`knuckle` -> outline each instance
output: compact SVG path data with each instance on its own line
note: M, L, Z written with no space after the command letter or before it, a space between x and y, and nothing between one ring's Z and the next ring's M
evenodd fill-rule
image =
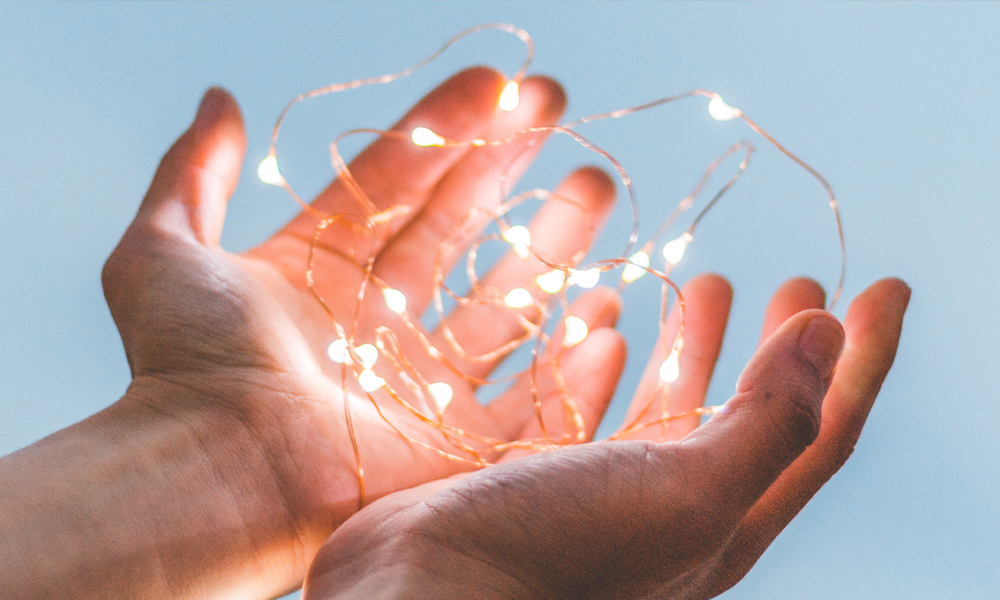
M788 448L795 452L800 452L813 443L819 434L821 423L821 417L819 408L813 397L815 393L803 386L798 386L778 402L774 403L776 410L772 411L773 426Z

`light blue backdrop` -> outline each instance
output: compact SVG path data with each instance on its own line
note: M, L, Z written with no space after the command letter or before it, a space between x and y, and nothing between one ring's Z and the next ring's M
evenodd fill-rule
M827 176L842 202L850 258L846 299L880 276L901 275L915 288L900 353L853 459L781 536L729 598L916 599L998 597L998 415L993 379L998 370L998 217L996 150L1000 134L1000 6L985 4L247 4L2 4L0 14L0 454L14 450L112 403L128 385L128 369L99 287L100 266L133 215L160 156L188 123L206 86L224 84L241 101L249 133L251 166L264 156L272 120L291 95L320 85L395 70L426 54L450 35L480 22L508 21L530 30L539 46L534 70L557 76L570 92L569 117L621 107L701 86L720 92ZM731 333L709 401L724 401L755 342L759 315L769 291L790 275L809 274L832 287L838 261L829 215L819 188L738 124L710 121L700 100L628 120L586 130L619 157L635 178L649 233L666 206L683 196L713 156L744 135L761 148L748 175L705 224L678 277L709 269L729 275L737 288ZM289 127L285 174L313 192L330 176L325 144L339 131L358 125L385 126L422 93L459 66L485 61L511 73L522 56L518 44L495 34L463 45L422 74L393 88L368 90L303 109L298 125ZM239 251L262 239L296 209L280 192L259 183L249 168L230 207L224 246ZM648 347L657 291L635 292L620 326L633 343L632 364L610 418L619 417ZM552 186L566 168L593 159L563 144L530 175L529 184ZM623 211L614 217L601 254L618 252L627 218Z

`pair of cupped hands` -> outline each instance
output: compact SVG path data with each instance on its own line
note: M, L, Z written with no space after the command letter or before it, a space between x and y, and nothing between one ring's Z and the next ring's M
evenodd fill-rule
M304 598L709 598L740 580L779 532L849 457L894 356L910 289L898 279L879 280L853 300L843 324L824 310L823 288L809 279L792 279L776 291L764 314L761 342L723 411L701 426L691 417L658 427L625 440L592 442L534 454L513 452L478 472L402 439L360 394L351 406L365 473L369 504L360 510L356 465L344 416L340 369L325 353L337 332L305 284L306 258L318 217L305 211L263 244L238 256L218 247L227 205L238 181L247 143L239 107L225 90L208 90L193 123L164 157L137 215L104 268L103 286L135 379L124 397L104 412L53 436L115 465L88 479L92 518L89 550L62 551L81 563L111 553L66 590L105 597L271 597L305 584ZM431 302L436 250L462 225L472 207L493 208L502 172L516 155L515 177L540 148L540 135L493 147L420 148L404 139L380 137L351 162L350 171L378 209L407 207L375 237L346 227L323 236L317 250L316 286L337 317L349 322L363 273L345 255L377 256L373 274L406 295L408 312L419 316ZM566 105L560 85L545 77L529 77L520 84L520 105L510 113L496 108L505 77L481 66L456 74L423 99L394 127L402 132L425 126L451 140L497 139L529 127L554 124ZM614 328L620 305L615 291L599 287L578 297L570 311L588 323L590 334L561 358L566 385L583 414L589 440L612 395L625 362L626 344ZM588 166L569 175L555 192L564 200L544 203L530 223L533 250L564 263L584 250L613 203L615 185L602 171ZM733 292L722 277L704 274L686 283L685 343L679 378L670 388L672 413L701 407L722 342ZM476 402L474 387L457 380L447 422L500 439L538 438L538 425L526 378L485 407ZM458 343L474 354L498 347L525 332L511 311L474 304L458 307L444 319ZM482 283L503 291L529 285L547 266L511 253L491 268ZM323 213L363 214L342 181L334 181L312 204ZM542 409L558 436L563 405L546 368L540 378ZM378 296L367 302L357 338L371 338L376 324L392 317ZM651 396L663 356L653 356L638 389L633 414ZM431 445L443 443L431 428L409 427L406 433ZM471 376L486 377L495 363L463 363ZM381 403L391 420L407 422L391 401ZM433 343L447 347L441 330L427 333ZM673 314L666 336L678 326Z

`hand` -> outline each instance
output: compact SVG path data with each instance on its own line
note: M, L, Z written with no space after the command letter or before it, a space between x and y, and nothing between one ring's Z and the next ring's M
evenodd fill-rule
M711 598L732 586L745 574L779 532L849 457L895 353L910 290L900 280L879 280L852 303L843 326L822 310L823 292L815 283L799 278L779 288L766 311L761 346L740 376L736 395L706 424L674 422L664 444L647 441L604 441L545 452L387 496L353 516L334 533L318 555L306 583L306 600L353 598ZM688 350L681 358L682 375L672 393L678 408L701 404L719 349L731 299L728 284L714 276L701 276L686 285ZM641 409L648 378L640 387L633 410ZM659 429L646 432L651 439L661 436Z
M269 597L297 588L321 543L360 506L356 462L345 422L340 366L326 357L327 345L338 337L331 320L305 286L306 258L318 217L305 211L267 242L240 256L219 249L226 205L238 182L246 142L239 108L226 92L216 89L207 92L194 123L165 155L135 219L107 263L103 275L106 298L122 338L134 380L125 396L106 411L1 460L0 527L8 543L0 558L0 578L14 597L31 598L51 587L65 597ZM492 208L498 201L497 184L504 167L533 139L527 136L512 144L480 148L421 148L398 138L379 138L352 163L352 174L378 208L407 207L373 236L333 227L320 241L315 283L337 319L349 326L362 274L349 256L378 255L374 274L406 294L410 313L419 316L430 301L433 261L438 248L474 206ZM522 81L520 106L509 114L496 109L505 78L487 68L473 68L456 75L425 98L395 127L402 132L424 125L451 139L500 138L528 127L554 123L566 105L561 87L537 76ZM350 400L370 499L469 468L402 440L360 392ZM612 204L614 185L598 170L584 169L570 176L557 192L570 202L548 202L536 216L534 248L563 263L585 247ZM570 354L597 356L599 372L586 386L600 394L614 387L625 350L610 328L619 307L613 294L601 290L582 299L574 310L589 323L594 335ZM499 439L518 438L534 414L507 398L485 409L474 400L472 387L458 380L447 421ZM509 312L468 306L447 317L452 331L474 353L498 346L524 332ZM486 283L503 289L528 284L544 268L539 261L507 257L486 276ZM364 212L338 179L312 203L319 212L357 214ZM392 317L377 293L366 299L356 340L371 343L374 326ZM412 437L438 447L445 442L427 428L416 427L384 396L381 409ZM523 154L510 174L516 178L537 151L539 143ZM493 362L464 365L478 377L491 372ZM401 336L404 352L417 355L412 337ZM444 348L440 332L429 333ZM610 342L612 353L596 350ZM566 369L578 368L567 355Z

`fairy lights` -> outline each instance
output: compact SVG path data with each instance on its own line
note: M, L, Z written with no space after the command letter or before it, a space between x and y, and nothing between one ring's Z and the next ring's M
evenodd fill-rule
M273 154L269 154L258 166L257 174L261 181L268 184L279 186L283 185L285 181L279 170L276 158Z
M498 105L501 110L508 112L515 110L519 104L519 85L517 81L511 79L505 86L498 101Z
M426 127L416 127L411 134L411 139L414 144L421 147L442 146L446 143L445 139Z
M530 292L523 288L514 288L504 297L504 303L507 307L516 309L528 307L534 302L534 300Z
M578 317L570 315L564 321L565 333L563 343L564 347L571 347L576 345L583 341L587 336L589 332L588 326L584 320Z
M684 298L670 276L683 257L703 219L745 172L755 148L745 139L732 145L707 167L696 185L644 243L638 246L638 200L626 170L614 157L576 131L589 122L617 118L691 98L708 98L708 114L718 121L739 121L820 182L832 210L840 248L841 268L831 307L842 289L846 255L838 206L831 187L820 174L780 144L740 110L728 104L716 93L700 89L635 106L585 117L560 125L531 127L499 139L449 139L422 125L406 132L353 129L337 137L331 147L331 163L362 214L327 214L302 202L278 169L277 144L282 123L294 105L308 99L370 85L387 84L416 72L464 37L485 30L496 30L516 36L525 44L525 59L520 69L508 79L496 102L499 111L515 111L520 103L520 86L532 60L535 46L526 31L507 24L484 24L458 34L424 60L398 72L331 85L301 94L284 107L273 129L270 150L256 171L262 182L281 187L317 219L304 273L308 289L330 317L332 342L325 348L327 357L338 366L327 373L341 379L345 416L357 460L362 502L365 496L363 458L351 417L352 405L366 400L374 405L383 419L404 439L436 456L472 467L484 467L499 453L512 448L546 450L585 440L585 424L561 372L561 355L586 342L592 332L585 318L569 314L570 295L597 286L607 272L616 281L620 292L647 276L661 285L658 356L666 356L658 370L659 380L641 413L611 437L617 439L688 416L716 414L718 406L677 413L670 412L670 386L680 378L684 331ZM378 256L369 260L360 259L366 250L350 249L338 255L358 269L361 285L344 296L357 298L355 305L335 310L315 285L327 275L316 264L317 247L329 228L344 226L361 235L360 246L381 241L385 225L408 213L410 206L376 207L337 151L338 143L356 132L406 139L421 148L484 148L516 142L529 134L563 135L609 163L627 193L633 216L632 229L621 255L583 264L581 256L556 263L535 247L528 227L510 222L511 210L528 200L566 202L553 193L537 189L508 197L506 190L512 164L504 165L496 188L502 191L491 208L473 207L462 225L437 249L433 281L433 306L441 322L438 333L425 331L403 292L377 277ZM468 411L445 411L462 396L492 382L462 366L489 363L500 359L527 343L534 344L531 361L517 376L527 377L531 388L525 402L534 404L541 436L535 439L503 440L470 429L454 415ZM490 311L508 311L524 332L497 347L474 352L464 346L448 325L444 298L452 300L459 308L490 307ZM534 274L531 290L508 281L506 291L485 284L476 269L476 253L482 244L499 241ZM562 400L564 431L555 435L543 419L537 376L542 367L550 369ZM733 157L741 157L728 180L706 201L686 229L677 234L677 220L706 196L703 192L713 176ZM467 249L468 294L461 294L446 286L445 256ZM665 335L668 299L677 310L679 324L673 337ZM470 242L469 233L492 221L496 229ZM434 442L408 434L414 427L430 428ZM556 325L562 323L562 341L549 346ZM372 306L371 297L380 293L383 307ZM677 236L664 243L666 234Z

